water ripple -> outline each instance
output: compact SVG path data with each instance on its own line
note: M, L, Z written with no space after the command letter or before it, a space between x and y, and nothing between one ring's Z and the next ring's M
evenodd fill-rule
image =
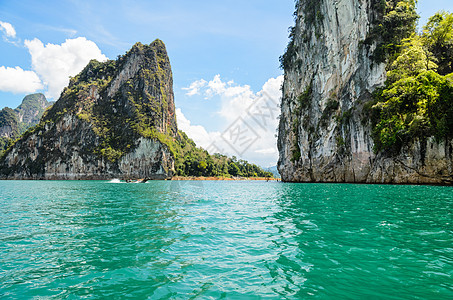
M360 299L366 297L384 299L451 299L453 295L453 240L452 219L453 189L448 187L289 184L258 182L151 182L147 184L112 184L108 182L12 182L0 182L0 297L6 299L45 297L53 299L79 298L102 299L106 298L171 299L297 299L309 297L328 299Z

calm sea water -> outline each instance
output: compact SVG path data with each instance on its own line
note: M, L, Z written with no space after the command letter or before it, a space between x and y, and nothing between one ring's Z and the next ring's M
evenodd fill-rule
M156 181L145 184L127 184L89 181L75 182L2 181L0 185L0 298L7 299L42 297L54 299L104 298L165 299L299 299L311 298L334 299L453 299L453 191L452 187L303 184L288 184L265 182L173 182Z

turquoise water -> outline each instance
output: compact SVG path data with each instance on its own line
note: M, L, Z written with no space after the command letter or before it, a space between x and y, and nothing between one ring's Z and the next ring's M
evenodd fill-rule
M452 187L306 184L288 184L265 182L178 182L158 181L145 184L129 184L98 182L2 181L0 187L0 299L23 299L46 297L53 299L105 298L162 299L301 299L310 298L333 299L453 299L453 191Z

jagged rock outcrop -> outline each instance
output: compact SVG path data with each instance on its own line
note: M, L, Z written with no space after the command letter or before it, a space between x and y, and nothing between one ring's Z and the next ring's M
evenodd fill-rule
M51 105L51 104L42 93L27 95L22 101L21 105L14 110L7 107L0 111L0 137L13 139L18 138L21 133L30 127L36 125L38 123L46 108Z
M438 142L433 139L416 140L402 148L399 154L377 153L373 151L374 144L371 134L372 129L364 109L372 100L372 94L375 89L383 85L386 79L386 65L373 58L373 52L376 48L376 43L368 40L376 20L383 17L374 9L380 1L370 0L300 0L296 14L296 24L292 32L292 40L282 61L285 71L278 140L279 156L278 169L284 181L303 182L350 182L373 183L423 183L444 184L453 182L453 141L447 140Z
M18 117L18 121L26 125L26 127L30 127L35 125L39 123L40 119L46 108L50 106L52 103L47 101L46 97L41 93L27 95L22 101L21 105L15 109L15 111Z
M173 82L170 62L163 41L157 40L149 45L136 44L130 51L115 61L100 62L91 61L80 74L71 79L69 86L63 91L59 100L46 112L37 126L27 131L15 145L7 150L0 160L0 178L7 179L89 179L130 178L165 179L171 177L174 171L174 159L168 142L176 137L177 133L173 91Z

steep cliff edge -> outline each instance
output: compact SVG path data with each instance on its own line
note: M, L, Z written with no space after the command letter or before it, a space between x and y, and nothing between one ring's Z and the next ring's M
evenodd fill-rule
M0 161L0 178L8 179L106 179L113 177L163 179L171 177L174 171L174 161L169 144L177 137L177 129L174 104L172 72L165 46L159 39L149 45L135 44L131 50L117 60L104 62L91 61L80 74L71 79L69 86L63 91L59 100L44 115L39 124L26 132L13 146L6 150Z
M389 45L395 45L403 39L409 37L416 18L411 15L409 20L395 18L399 23L388 30L376 25L388 23L388 11L393 9L392 13L398 17L399 10L412 9L413 1L338 0L300 0L297 5L296 24L291 33L291 41L281 62L285 70L278 141L279 155L278 169L284 181L305 182L417 183L453 183L453 141L448 138L438 140L433 137L411 140L395 152L387 151L377 151L372 137L373 127L369 114L370 106L374 105L373 93L377 88L383 86L386 79L388 57L396 54ZM389 38L399 40L388 42Z

